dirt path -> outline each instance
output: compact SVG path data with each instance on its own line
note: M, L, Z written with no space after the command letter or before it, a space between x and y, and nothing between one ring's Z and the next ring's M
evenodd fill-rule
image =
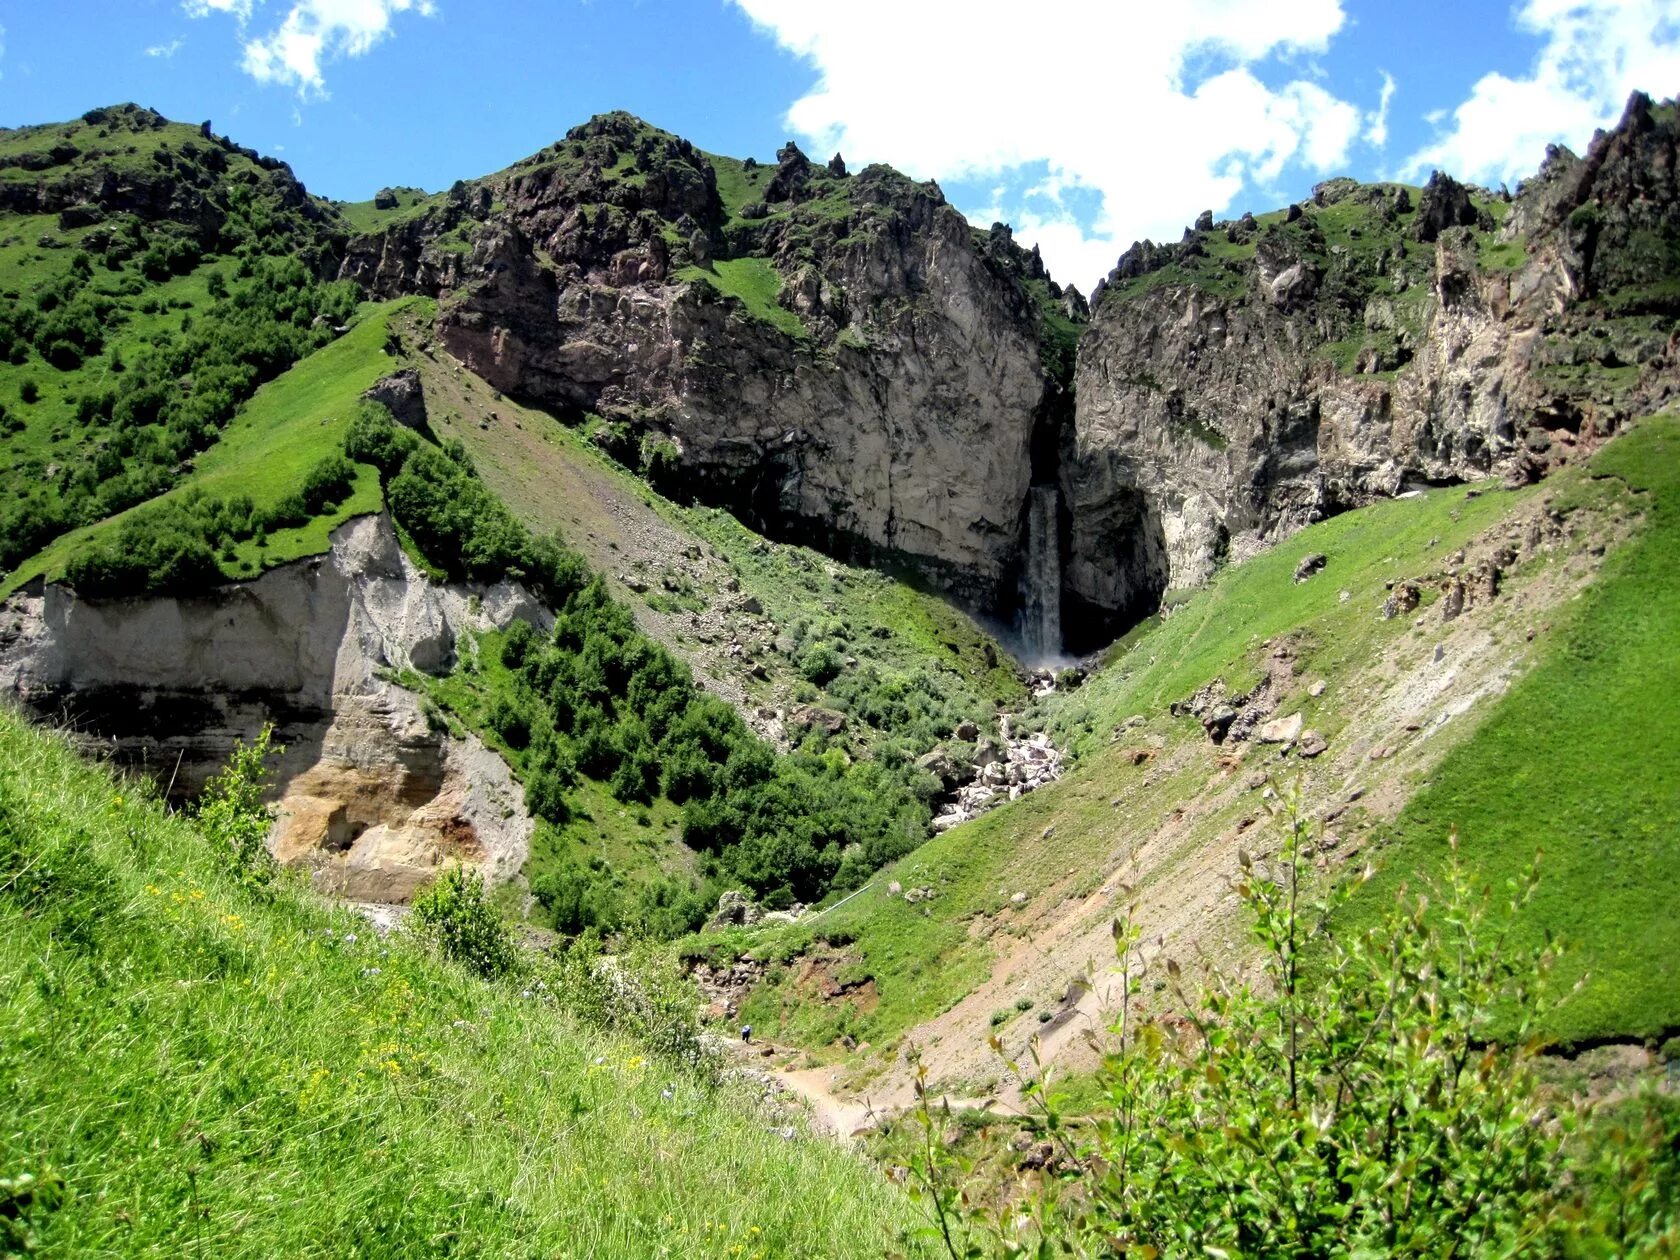
M838 1069L831 1065L796 1069L773 1067L749 1048L731 1051L738 1064L749 1073L772 1084L804 1108L813 1130L846 1142L874 1129L883 1121L914 1109L917 1104L913 1086L901 1082L878 1094L868 1093L856 1097L841 1095L834 1086ZM1019 1111L1017 1103L1003 1098L968 1098L951 1095L940 1097L937 1103L953 1110L987 1110L1013 1114ZM791 1058L799 1052L789 1047L773 1047L777 1055Z

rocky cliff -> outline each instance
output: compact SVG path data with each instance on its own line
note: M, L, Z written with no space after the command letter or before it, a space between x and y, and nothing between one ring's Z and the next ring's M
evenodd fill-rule
M972 604L993 610L1013 603L1037 426L1055 409L1082 301L1052 284L1036 257L1015 247L1005 228L978 234L937 190L876 165L852 176L839 158L820 166L789 144L774 167L716 158L623 114L601 116L506 172L453 190L440 205L351 245L342 273L381 295L420 291L442 296L436 332L447 349L502 391L572 413L603 417L602 437L625 462L645 467L665 488L727 506L769 533L818 544L837 556L909 567Z
M335 531L330 554L273 569L258 579L197 596L94 603L57 584L23 591L0 606L0 693L12 695L43 720L65 722L123 762L147 767L180 797L196 793L238 740L273 722L285 752L275 762L278 816L271 844L282 861L307 865L322 887L361 901L404 902L449 859L478 865L493 882L514 878L525 860L532 825L507 765L474 737L454 738L428 721L419 697L388 680L392 669L446 667L463 630L546 616L521 590L506 583L475 591L430 585L404 556L386 517L363 517Z
M1068 509L1066 584L1090 631L1151 611L1166 591L1202 584L1226 556L1250 552L1316 519L1420 484L1499 476L1527 480L1600 441L1629 416L1670 396L1677 385L1672 336L1680 304L1680 205L1674 169L1680 130L1675 108L1636 94L1616 130L1598 135L1583 159L1559 147L1514 196L1467 187L1437 173L1423 190L1333 180L1316 188L1311 201L1270 215L1217 223L1207 214L1176 245L1135 244L1093 296L1092 324L1078 350L1076 421L1066 438L1061 478Z

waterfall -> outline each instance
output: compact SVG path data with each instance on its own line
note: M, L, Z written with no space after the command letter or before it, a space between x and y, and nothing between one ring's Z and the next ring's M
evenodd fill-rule
M1025 562L1023 576L1023 639L1028 656L1035 661L1047 661L1062 654L1061 602L1061 573L1058 530L1059 491L1055 484L1030 486Z

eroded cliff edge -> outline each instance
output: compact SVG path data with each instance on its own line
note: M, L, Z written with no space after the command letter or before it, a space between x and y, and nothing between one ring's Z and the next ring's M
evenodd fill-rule
M478 591L429 583L407 559L386 516L351 520L333 533L331 551L201 595L93 603L60 584L24 590L0 606L0 687L43 721L62 721L125 764L143 765L181 797L196 793L233 747L271 721L285 750L274 764L278 819L270 842L279 859L311 868L320 887L355 900L405 902L450 859L478 866L493 883L514 879L525 861L532 827L518 786L503 760L472 736L457 739L429 724L419 697L388 680L393 670L444 668L463 632L522 618L541 624L548 616L522 589L504 582Z

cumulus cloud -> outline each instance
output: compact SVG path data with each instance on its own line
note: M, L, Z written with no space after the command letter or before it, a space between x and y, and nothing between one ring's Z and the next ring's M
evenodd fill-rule
M281 23L270 31L244 40L241 67L259 81L294 86L302 97L326 95L323 66L336 59L363 56L390 33L395 15L412 11L428 17L436 12L432 0L294 0ZM203 17L214 11L232 15L240 22L242 34L253 16L255 0L183 0L189 15Z
M1680 88L1680 0L1527 0L1514 13L1517 28L1544 41L1529 74L1518 78L1491 72L1477 81L1466 100L1439 118L1437 137L1408 159L1404 170L1417 177L1437 167L1471 180L1513 182L1535 170L1548 143L1562 141L1580 150L1596 128L1614 124L1630 92L1639 87L1661 96Z
M854 168L870 160L890 161L922 178L1020 182L1027 171L1034 185L1006 198L1020 238L1037 242L1056 275L1087 288L1135 237L1174 238L1201 208L1225 210L1244 187L1267 187L1291 167L1326 174L1344 162L1350 145L1369 127L1365 112L1315 83L1309 72L1282 70L1324 52L1346 20L1339 0L1183 0L1146 7L1103 0L1064 0L1007 24L987 19L988 9L952 0L732 0L786 50L811 61L820 76L814 88L791 106L786 120L798 137L822 154L839 149ZM1070 192L1084 192L1092 204L1077 212L1067 204Z

